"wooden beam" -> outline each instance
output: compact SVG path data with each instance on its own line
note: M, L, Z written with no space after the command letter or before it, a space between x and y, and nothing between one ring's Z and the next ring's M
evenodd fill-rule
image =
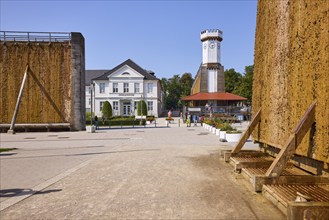
M279 177L281 174L287 163L294 153L296 149L301 142L303 138L314 122L315 118L315 106L316 102L313 102L307 110L300 121L297 125L293 132L289 137L283 148L282 148L270 167L267 171L265 175L268 177Z
M25 70L22 83L21 86L17 100L14 112L11 123L10 127L7 133L15 134L14 128L17 116L19 109L20 104L23 92L26 81L29 68L29 66L27 63Z
M253 118L250 124L246 130L243 134L239 141L235 147L232 151L232 153L237 153L241 150L245 143L248 139L255 128L258 124L260 120L260 116L261 110L260 108L259 110Z

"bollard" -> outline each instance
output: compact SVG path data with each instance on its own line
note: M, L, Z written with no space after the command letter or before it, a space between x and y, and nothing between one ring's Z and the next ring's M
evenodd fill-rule
M180 128L180 119L178 119L178 125Z

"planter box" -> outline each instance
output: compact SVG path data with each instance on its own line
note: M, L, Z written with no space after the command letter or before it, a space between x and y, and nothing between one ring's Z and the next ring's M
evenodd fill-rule
M220 133L219 138L222 139L226 139L226 131L220 131Z
M238 142L240 139L242 135L242 133L240 133L230 134L226 133L226 138L227 142Z
M216 129L215 135L216 134L218 137L220 134L220 129Z
M96 127L94 126L86 126L86 131L89 133L95 133Z
M216 132L216 128L214 127L213 126L211 131L214 135Z

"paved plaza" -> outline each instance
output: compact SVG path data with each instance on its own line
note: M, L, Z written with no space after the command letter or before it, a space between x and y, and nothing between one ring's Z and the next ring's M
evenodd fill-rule
M161 117L157 122L157 128L153 125L135 128L102 128L95 133L79 132L65 132L19 133L12 135L0 133L0 148L17 148L17 150L1 153L0 160L0 211L0 219L160 219L283 219L286 217L280 211L260 194L252 191L250 184L239 174L234 173L231 165L224 162L219 156L219 149L231 149L235 144L219 142L219 138L199 125L195 127L187 127L176 119L168 128ZM258 147L251 142L247 142L245 149Z

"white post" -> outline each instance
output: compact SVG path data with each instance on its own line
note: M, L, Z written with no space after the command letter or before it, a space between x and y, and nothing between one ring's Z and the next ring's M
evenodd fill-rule
M143 95L141 95L141 118L140 125L142 125L143 113L143 101L142 103L143 99Z

